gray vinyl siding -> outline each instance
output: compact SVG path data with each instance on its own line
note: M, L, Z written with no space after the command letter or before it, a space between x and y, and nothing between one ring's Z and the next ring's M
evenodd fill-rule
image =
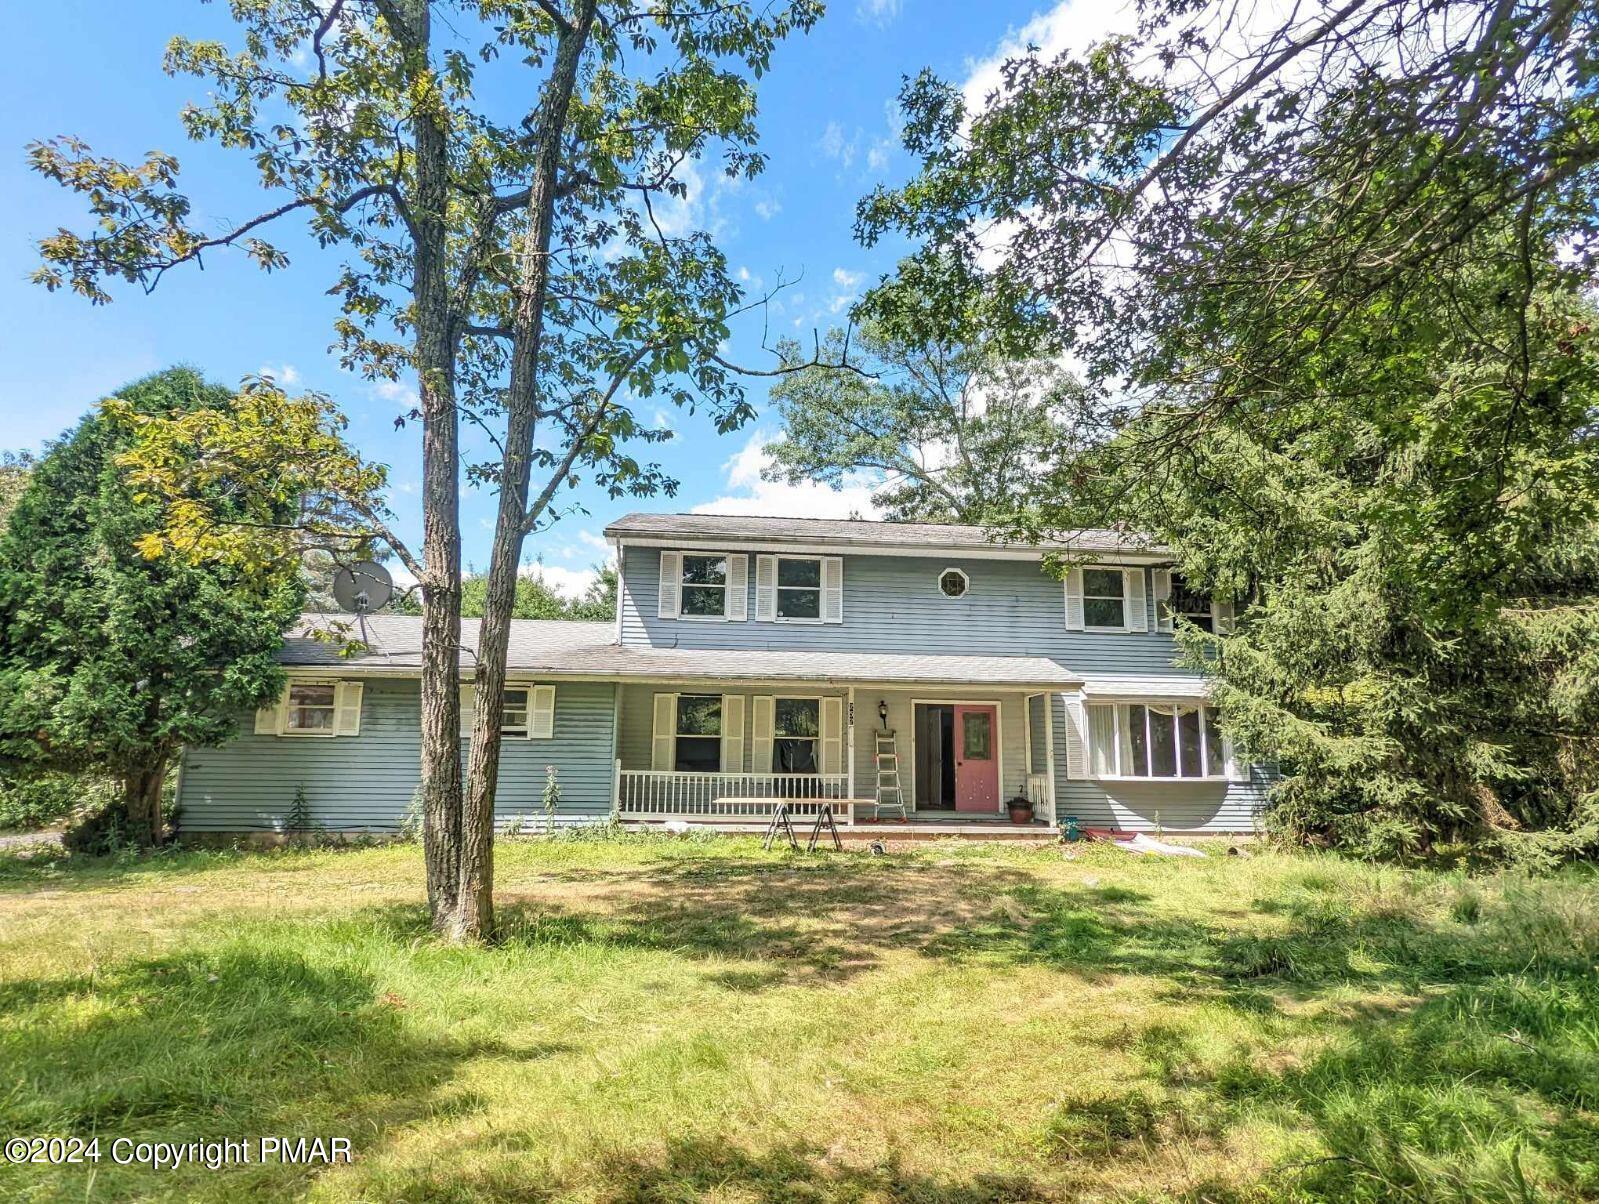
M1127 830L1202 833L1241 833L1254 831L1271 781L1271 771L1259 766L1250 767L1248 782L1103 782L1071 779L1068 775L1069 751L1077 741L1066 719L1063 695L1053 695L1050 710L1056 750L1055 766L1057 823L1075 815L1080 826Z
M894 731L901 770L901 783L908 807L915 810L913 738L913 703L956 701L995 705L998 709L1000 760L1000 793L1001 803L1024 790L1026 773L1026 720L1023 695L1015 693L1000 694L976 686L966 690L917 689L912 691L856 690L856 797L875 800L876 771L875 760L875 732L879 727L878 702L888 703L888 727Z
M1064 586L1035 562L947 557L896 557L855 554L843 556L843 622L839 624L798 624L755 621L755 553L750 553L748 620L741 622L665 619L658 617L659 548L626 547L619 600L622 644L653 647L771 649L926 654L1054 656L1075 673L1172 673L1176 647L1170 634L1152 631L1121 633L1075 632L1065 630ZM935 582L947 567L963 568L970 580L968 593L957 600L942 595ZM1153 597L1149 571L1144 571L1148 627L1154 628Z
M654 696L658 693L670 693L742 696L745 700L744 711L745 735L741 772L770 773L770 766L755 766L752 762L753 708L751 700L755 695L770 695L780 697L845 697L845 691L834 689L812 689L802 684L764 689L724 689L715 684L699 685L691 682L656 685L628 684L621 687L621 713L618 746L622 767L627 770L651 770Z
M186 832L247 832L280 829L299 785L304 785L315 822L330 831L397 831L417 789L419 758L419 681L368 679L364 685L360 734L352 737L292 738L254 735L252 714L242 718L239 738L217 748L186 749L179 784L180 829ZM563 793L557 822L584 822L606 816L611 808L615 686L600 681L557 685L553 738L532 740L507 736L503 748L495 819L501 827L524 815L532 827L542 824L545 765L555 765Z
M917 701L961 701L993 704L998 708L1002 798L1009 798L1025 787L1027 723L1023 694L999 694L978 689L893 691L861 688L856 692L855 773L857 798L875 798L875 732L879 725L878 705L881 700L889 706L888 726L896 732L907 800L912 798L911 754L912 706ZM752 764L752 698L760 693L784 697L834 696L847 697L847 691L793 688L721 690L714 686L697 687L692 683L673 683L660 686L632 684L622 686L618 748L624 770L650 769L654 695L659 692L736 694L745 697L746 733L743 768L748 773L769 772L769 767ZM845 729L845 750L848 757L848 733Z

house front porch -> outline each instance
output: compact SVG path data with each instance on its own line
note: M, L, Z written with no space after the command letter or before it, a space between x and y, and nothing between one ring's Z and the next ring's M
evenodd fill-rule
M626 684L618 690L614 797L619 820L641 826L676 821L707 824L727 831L760 831L785 801L796 824L809 824L828 805L839 827L901 838L913 831L944 835L1049 831L1055 822L1054 757L1049 719L1049 692L972 687L780 682L731 683L685 680ZM1019 795L1033 803L1033 825L1011 825L1007 804Z

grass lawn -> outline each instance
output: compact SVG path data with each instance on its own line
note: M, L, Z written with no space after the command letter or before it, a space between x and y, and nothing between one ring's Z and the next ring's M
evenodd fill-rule
M754 842L638 839L502 843L498 854L504 941L486 950L441 948L426 936L419 850L402 846L340 851L182 854L140 861L57 863L36 853L0 854L0 1132L179 1140L283 1134L350 1137L355 1161L342 1167L235 1166L219 1171L0 1165L0 1199L775 1201L1276 1200L1564 1200L1599 1196L1599 877L1589 872L1540 881L1373 868L1329 857L1143 859L1112 849L941 845L891 856L762 854Z

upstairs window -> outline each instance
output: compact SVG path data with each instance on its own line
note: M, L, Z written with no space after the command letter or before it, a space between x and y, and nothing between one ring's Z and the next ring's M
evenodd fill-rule
M1215 625L1212 606L1210 598L1189 586L1180 574L1174 572L1171 576L1167 608L1169 616L1180 617L1205 631L1214 631Z
M819 770L820 700L816 698L780 698L775 699L774 716L773 773L814 774Z
M1121 569L1084 568L1082 572L1084 625L1090 629L1109 629L1122 630L1127 627L1127 602L1125 596L1125 575Z
M755 570L755 619L760 622L783 622L801 624L837 624L843 622L843 558L830 556L797 556L772 553L757 555ZM735 593L738 588L735 574Z
M728 562L726 556L683 554L682 559L681 584L681 614L690 617L726 617L727 611Z
M777 561L777 584L776 613L779 620L802 621L820 621L822 613L822 563L820 558L779 557Z
M938 579L938 586L941 593L945 596L953 599L963 597L969 589L969 578L964 571L958 568L948 568L941 573Z
M721 695L698 695L682 694L677 697L674 769L679 772L719 772L721 767L722 703Z
M1215 724L1214 710L1204 706L1149 704L1091 704L1087 706L1090 773L1095 777L1171 779L1186 778L1221 778L1226 775L1222 736Z

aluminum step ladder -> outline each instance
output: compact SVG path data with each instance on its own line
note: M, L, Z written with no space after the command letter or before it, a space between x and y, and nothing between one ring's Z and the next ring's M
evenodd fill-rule
M892 729L881 729L876 732L875 760L877 777L874 818L883 819L886 812L888 818L909 819L901 784L896 736Z

